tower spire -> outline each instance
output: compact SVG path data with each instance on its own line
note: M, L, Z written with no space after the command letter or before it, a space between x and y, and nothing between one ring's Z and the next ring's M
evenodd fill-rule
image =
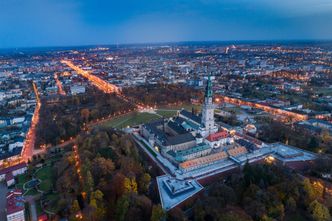
M205 98L212 98L213 93L212 88L211 73L209 73L208 76L207 82L205 90Z
M204 103L202 109L202 119L201 117L202 130L201 135L204 137L208 136L209 134L217 131L217 127L215 126L214 117L214 105L212 100L213 95L212 86L212 80L211 73L209 73L207 79L205 91L205 96Z

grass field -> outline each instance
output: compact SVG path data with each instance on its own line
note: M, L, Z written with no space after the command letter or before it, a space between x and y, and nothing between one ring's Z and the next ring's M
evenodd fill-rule
M120 129L128 126L132 126L148 122L161 118L158 115L149 113L143 113L135 112L130 114L122 116L119 117L111 120L101 125L103 127L112 127Z
M169 118L175 116L177 112L177 110L167 109L162 109L160 110L156 110L156 113L166 118Z
M22 174L17 176L17 181L16 188L21 189L23 189L24 182L25 184L28 180L29 182L28 175L26 174Z
M52 189L52 178L53 180L52 174L53 172L51 166L46 166L42 168L35 174L36 176L36 178L41 180L41 185L40 183L39 189L46 192Z
M30 196L28 195L33 196L38 194L38 191L34 188L33 188L29 190L23 195L28 196Z
M159 109L156 110L156 113L138 112L131 113L123 116L117 117L100 125L102 127L111 127L119 129L124 128L128 126L133 126L149 122L155 120L159 119L162 117L168 118L172 117L176 115L177 111L183 108L189 111L191 111L193 107L199 111L201 110L201 106L199 105L182 105L184 106L179 106L163 107Z

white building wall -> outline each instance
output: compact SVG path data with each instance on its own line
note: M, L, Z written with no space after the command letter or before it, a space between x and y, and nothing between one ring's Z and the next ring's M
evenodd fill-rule
M7 221L25 221L24 210L22 210L15 213L9 214L7 216Z

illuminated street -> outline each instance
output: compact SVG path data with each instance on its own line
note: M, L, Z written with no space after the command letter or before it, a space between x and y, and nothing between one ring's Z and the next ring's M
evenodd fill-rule
M36 127L39 121L39 113L41 106L40 98L36 84L33 81L33 88L36 98L36 105L34 113L32 118L31 125L27 134L25 142L23 147L22 154L22 160L27 161L32 158L33 155L37 153L35 152L40 152L43 150L34 150L35 143L36 137Z
M106 93L113 93L120 94L120 89L115 85L109 83L93 75L86 71L85 71L77 66L75 66L72 62L64 60L60 61L64 64L65 64L75 71L80 75L86 78L94 85L99 89Z
M56 82L57 88L58 86L58 93L61 95L66 95L65 91L63 89L61 81L58 79L58 76L55 72L54 77L54 78Z
M146 107L142 104L136 102L131 99L128 98L122 94L120 88L113 84L109 83L94 75L89 73L88 71L85 71L79 67L75 65L70 61L64 60L60 61L64 64L65 64L75 71L80 75L84 77L89 80L92 84L105 93L114 93L127 102L131 103L135 106L140 110L145 108L149 108L150 107Z

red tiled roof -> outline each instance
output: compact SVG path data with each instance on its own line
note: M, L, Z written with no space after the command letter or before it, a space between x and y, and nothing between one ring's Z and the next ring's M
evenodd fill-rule
M213 142L218 140L223 139L227 137L228 137L228 133L225 131L219 131L219 132L212 134L209 135L206 139L211 142Z
M24 162L17 164L13 166L5 168L0 170L0 175L7 174L7 173L11 173L16 170L26 167L27 167L27 164Z
M6 205L7 211L7 215L15 213L21 211L25 209L24 203L24 199L22 195L22 191L18 189L14 189L16 190L11 191L8 193L7 194L7 207Z

